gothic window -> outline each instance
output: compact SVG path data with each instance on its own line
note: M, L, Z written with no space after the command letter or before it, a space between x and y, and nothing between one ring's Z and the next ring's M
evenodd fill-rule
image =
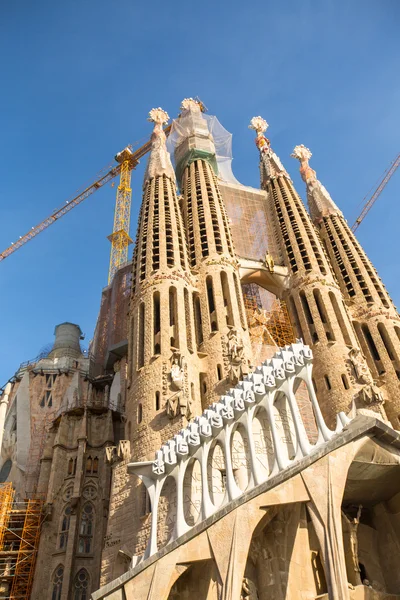
M71 499L73 491L73 487L71 484L69 487L68 486L64 492L63 498L65 502L69 502L70 498Z
M61 564L56 569L53 575L52 582L52 593L51 600L60 600L61 596L63 578L64 568Z
M77 459L75 458L70 458L68 462L68 476L70 476L75 475L76 471L76 467Z
M40 406L43 407L48 406L46 407L51 407L53 403L52 392L54 383L55 383L57 376L56 374L52 375L53 374L46 374L45 377L46 381L46 385L45 389L44 394L40 402Z
M89 575L85 569L81 569L75 577L74 584L74 593L73 600L89 600Z
M65 550L67 545L69 528L70 527L71 507L68 505L66 505L63 511L60 522L59 537L59 549Z
M89 499L94 499L97 495L97 491L95 486L93 485L89 485L84 488L83 493L84 498Z
M88 456L86 460L86 470L85 468L86 475L97 475L98 471L98 462L99 464L98 457L96 457L92 458L92 456Z
M93 548L94 512L93 505L89 502L84 505L82 511L79 533L78 552L86 554L91 553Z

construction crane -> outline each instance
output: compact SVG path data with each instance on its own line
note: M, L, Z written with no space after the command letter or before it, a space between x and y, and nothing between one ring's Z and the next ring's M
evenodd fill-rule
M61 207L57 209L48 217L24 235L17 241L0 253L0 262L6 258L81 203L96 191L120 174L120 182L117 193L114 220L113 232L108 238L111 242L111 253L108 283L110 283L116 271L127 260L128 246L131 241L129 235L131 196L131 171L138 165L139 161L151 148L151 140L150 140L133 152L132 146L128 146L121 152L116 155L117 165L109 165L100 171L95 181L70 200L66 201ZM164 130L167 136L170 131L172 125L168 125Z
M355 232L381 193L384 188L399 166L400 164L400 153L391 163L384 173L382 178L378 186L372 195L367 201L364 205L363 209L361 213L351 228L352 231Z

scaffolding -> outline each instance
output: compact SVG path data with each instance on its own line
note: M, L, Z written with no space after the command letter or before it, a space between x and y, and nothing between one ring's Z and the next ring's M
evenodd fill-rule
M269 311L252 305L251 293L245 299L247 316L250 332L251 340L256 343L281 347L293 343L295 339L293 328L290 321L288 310L286 304L283 300L275 299Z
M44 518L43 513L43 500L33 499L18 502L14 500L14 492L11 481L0 486L0 598L12 600L29 600L31 592L42 523Z

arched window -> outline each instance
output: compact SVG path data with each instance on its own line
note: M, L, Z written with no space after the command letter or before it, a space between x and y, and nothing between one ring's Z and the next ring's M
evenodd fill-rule
M98 473L98 468L99 462L98 457L94 457L88 456L87 460L86 461L86 467L85 471L87 475L97 475Z
M93 463L92 458L93 457L89 456L86 461L86 474L91 474L92 472L92 467Z
M70 524L71 511L71 507L67 504L64 509L61 518L60 522L59 537L59 549L66 549L68 539L68 535Z
M83 507L81 515L81 519L79 533L79 538L78 549L79 553L85 553L83 554L91 553L93 548L93 531L94 527L93 523L94 519L94 511L92 503L86 503Z
M75 577L74 582L74 593L73 600L89 600L89 575L85 569L81 569Z
M59 565L54 572L52 580L52 593L51 600L60 600L61 596L64 567L61 565Z

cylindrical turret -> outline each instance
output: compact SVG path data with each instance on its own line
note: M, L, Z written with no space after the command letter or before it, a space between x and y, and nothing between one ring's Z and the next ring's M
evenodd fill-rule
M273 151L264 133L268 126L262 117L254 117L250 127L257 131L256 144L260 151L261 186L269 193L267 200L273 226L290 274L289 289L283 294L288 305L292 321L299 337L312 347L315 359L313 372L316 391L324 416L330 425L334 425L337 413L341 411L348 413L353 399L359 398L359 407L383 414L382 401L371 402L360 394L366 383L368 368L362 357L358 343L343 301L341 292L317 232L281 161Z
M202 360L200 383L203 408L216 401L229 385L235 383L248 373L251 353L237 260L227 215L217 179L218 169L214 141L198 102L190 98L183 101L181 107L182 111L171 134L177 133L175 152L176 168L183 195L182 209L188 244L188 253L191 268L198 274L198 292L193 299L197 350Z
M78 359L82 354L80 343L80 339L82 339L82 332L79 326L72 323L66 322L55 326L55 333L56 338L52 350L49 355L50 358L59 358L65 356L71 356Z
M323 241L341 289L361 349L366 358L371 374L369 385L363 392L366 400L372 403L382 401L382 389L385 393L385 410L393 426L398 430L400 423L400 318L395 307L376 270L348 225L342 213L336 205L325 188L317 178L314 170L309 166L308 162L312 155L309 149L303 145L295 146L292 156L300 161L300 173L307 186L307 197L311 216Z

